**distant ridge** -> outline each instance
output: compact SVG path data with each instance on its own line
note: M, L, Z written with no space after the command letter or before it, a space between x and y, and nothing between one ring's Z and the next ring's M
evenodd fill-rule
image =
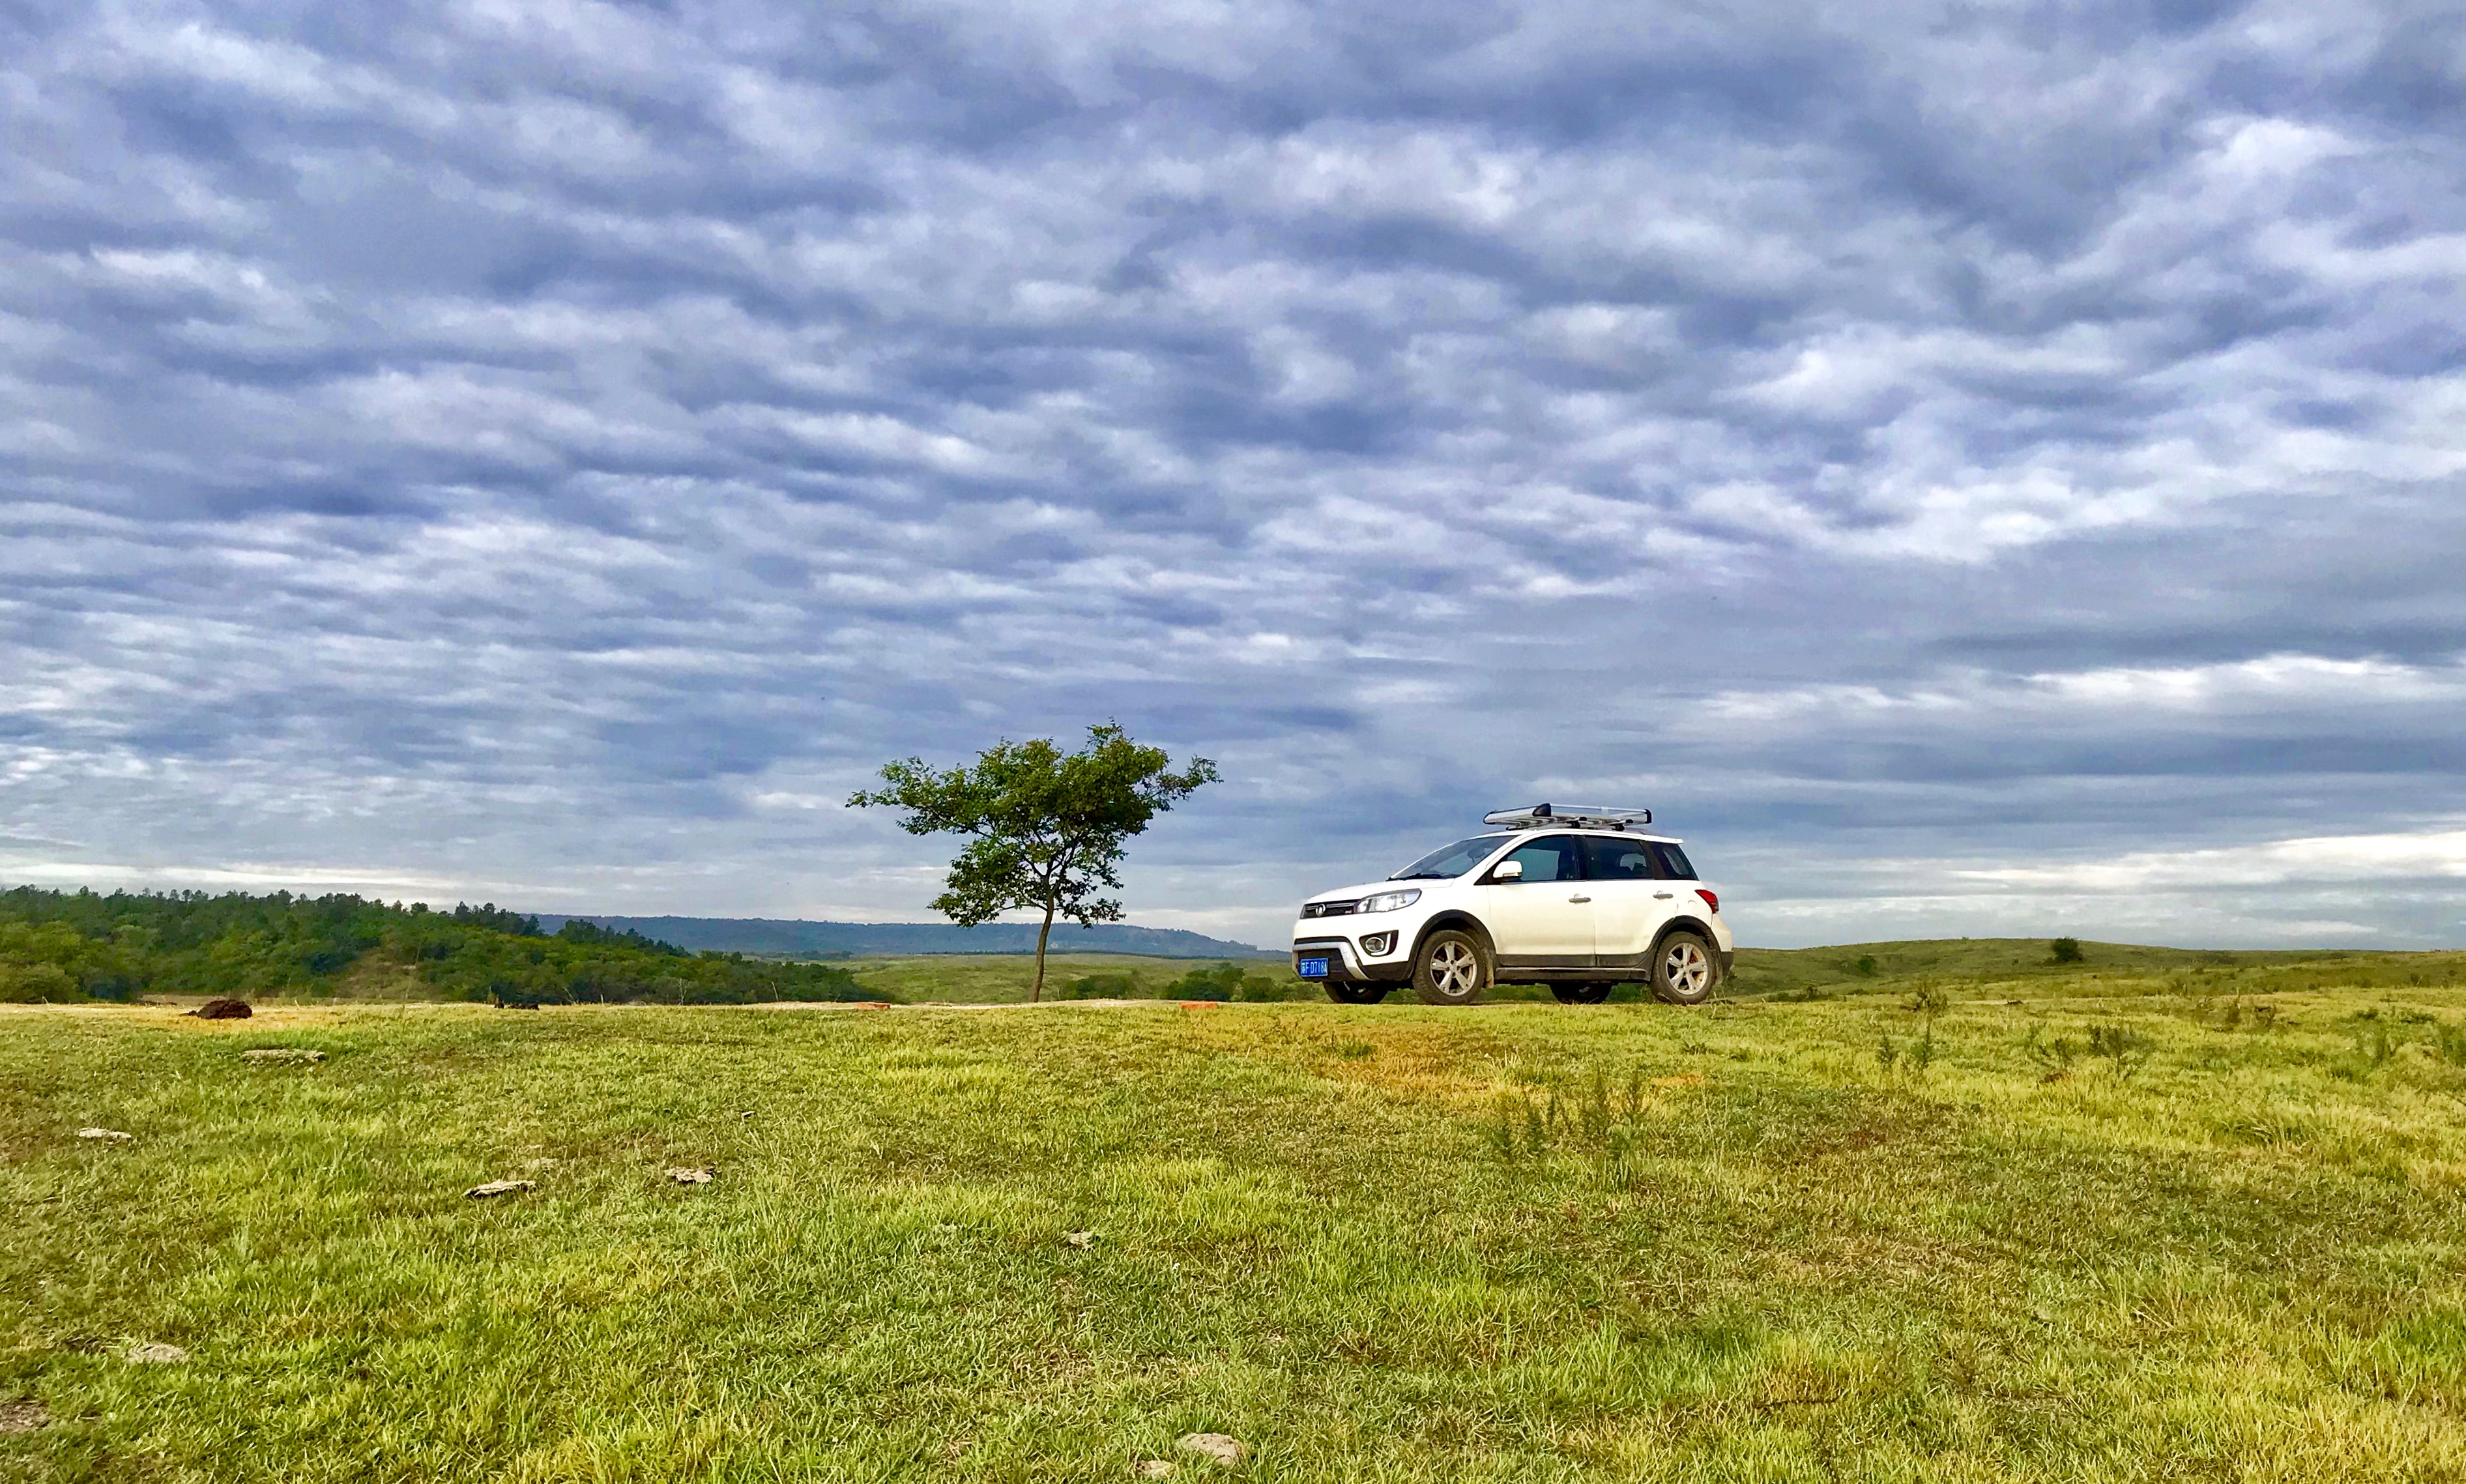
M796 956L977 954L1033 953L1038 928L1032 924L991 924L975 928L928 923L846 923L827 921L644 916L563 915L538 914L543 931L554 933L568 921L580 920L618 932L631 931L688 950ZM1054 953L1110 953L1182 958L1276 956L1256 947L1185 931L1110 924L1085 929L1057 922L1049 948Z

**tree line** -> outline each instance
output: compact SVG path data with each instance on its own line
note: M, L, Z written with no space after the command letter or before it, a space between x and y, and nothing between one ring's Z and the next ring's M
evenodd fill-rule
M740 1003L790 1000L874 1000L842 966L750 959L735 954L693 954L632 931L614 931L577 920L546 934L535 918L488 904L442 910L343 895L75 892L20 888L0 892L0 1001L130 1001L148 994L197 994L237 997L330 994L356 969L391 970L436 998L517 1005L573 1002Z

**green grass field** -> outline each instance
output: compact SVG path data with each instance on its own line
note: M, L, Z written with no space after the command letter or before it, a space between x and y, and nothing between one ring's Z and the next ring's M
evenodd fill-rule
M2046 939L1960 939L1877 943L1808 950L1742 949L1726 998L1866 992L1914 979L2031 981L2119 972L2164 978L2178 992L2209 993L2199 986L2237 972L2246 992L2361 983L2443 972L2422 957L2337 951L2231 953L2098 943L2084 944L2088 962L2071 967L2051 962ZM1025 1001L1032 978L1032 960L1022 956L863 956L840 961L869 990L895 1001L979 1003ZM1047 998L1062 997L1074 978L1132 979L1141 995L1155 995L1192 970L1217 961L1119 955L1054 955L1047 963ZM1281 956L1238 960L1248 973L1287 978L1289 966ZM1547 1001L1548 991L1536 986L1504 986L1492 997L1501 1001ZM1296 999L1320 999L1311 986L1292 983Z
M2466 1460L2466 956L2189 956L2058 969L1985 948L1887 944L1807 957L1747 999L1698 1010L1513 1002L1463 1010L1271 1004L832 1009L321 1005L208 1023L144 1007L0 1010L0 1479L1126 1479L1141 1459L1177 1460L1182 1480L1218 1473L1174 1439L1216 1429L1257 1450L1239 1476L1259 1479L2457 1479ZM317 1047L318 1065L251 1064L244 1048ZM508 1176L538 1188L484 1203L462 1191ZM141 1341L185 1347L185 1363L131 1364ZM681 1187L664 1170L707 1164L716 1181ZM76 1138L87 1124L131 1132L128 1143Z
M843 961L866 989L899 1001L968 1003L1025 1001L1033 978L1032 959L1023 956L975 955L942 955L901 957L873 956ZM1144 994L1154 994L1196 969L1204 969L1221 960L1199 960L1123 955L1053 955L1047 961L1046 998L1058 998L1072 980L1083 978L1132 978ZM1237 960L1258 973L1289 977L1289 967L1282 957Z

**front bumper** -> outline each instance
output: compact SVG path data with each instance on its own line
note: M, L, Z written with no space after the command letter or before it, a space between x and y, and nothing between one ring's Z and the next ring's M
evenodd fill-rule
M1364 935L1374 938L1383 936L1389 940L1384 955L1366 954L1358 939L1336 936L1296 937L1291 950L1295 975L1311 981L1365 982L1400 982L1410 978L1412 965L1400 931L1383 929L1380 933ZM1326 959L1325 975L1304 973L1304 962L1311 959Z

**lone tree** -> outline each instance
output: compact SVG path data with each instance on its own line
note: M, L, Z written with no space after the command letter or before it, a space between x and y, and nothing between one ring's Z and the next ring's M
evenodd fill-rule
M1177 775L1164 750L1137 745L1117 723L1090 726L1086 748L1065 755L1051 740L999 741L970 765L938 772L915 756L883 767L884 787L852 795L850 806L889 806L907 811L900 825L913 835L952 832L975 837L953 862L934 909L961 926L975 926L1017 908L1042 911L1031 1000L1041 1000L1048 938L1057 914L1086 925L1121 918L1120 902L1097 894L1122 886L1116 871L1127 839L1143 831L1154 816L1220 776L1212 761L1197 756Z

